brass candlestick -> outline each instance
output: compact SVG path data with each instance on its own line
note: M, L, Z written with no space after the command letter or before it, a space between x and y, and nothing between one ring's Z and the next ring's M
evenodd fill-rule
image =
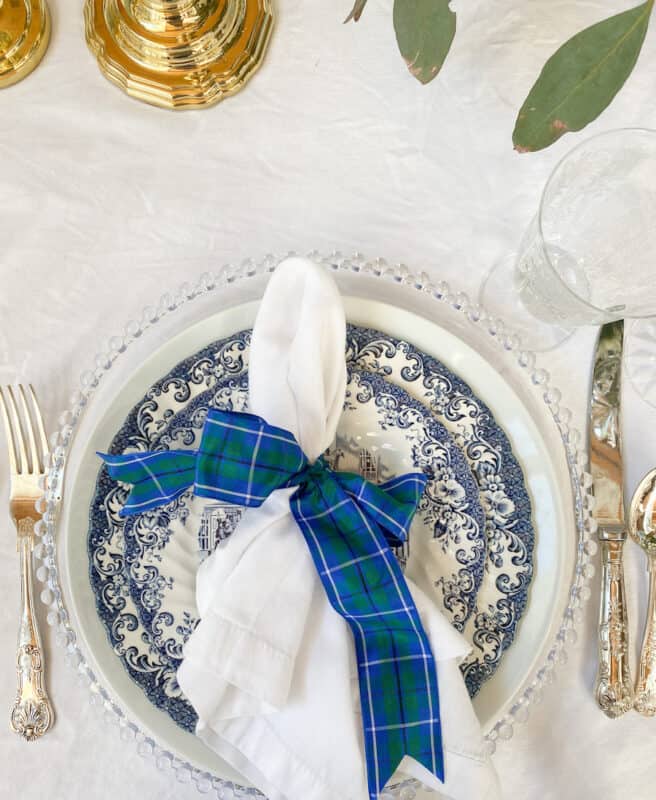
M97 58L101 71L128 94L145 102L171 109L206 107L238 91L258 68L266 50L273 22L271 0L86 0L85 15L87 43Z
M50 36L50 16L44 0L0 0L0 88L4 88L17 82L28 75L38 64L46 51Z

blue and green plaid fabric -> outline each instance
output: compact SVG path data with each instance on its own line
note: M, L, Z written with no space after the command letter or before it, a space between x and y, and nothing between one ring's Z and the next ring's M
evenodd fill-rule
M168 502L192 486L196 495L251 507L260 505L275 489L297 486L290 500L291 510L307 542L331 605L348 623L354 635L359 676L369 794L375 800L406 754L412 757L443 781L444 771L436 664L416 607L391 547L403 542L427 480L423 474L405 474L377 487L357 474L332 471L321 458L311 465L292 434L250 414L209 410L198 451L135 452L127 455L102 455L113 478L133 486L121 515L135 514Z

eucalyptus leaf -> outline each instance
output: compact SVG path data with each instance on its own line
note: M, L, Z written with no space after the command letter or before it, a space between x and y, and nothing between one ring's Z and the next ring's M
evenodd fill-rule
M355 0L353 8L348 16L344 21L346 23L352 20L356 22L359 20L362 13L367 2L367 0Z
M438 73L448 53L456 31L456 15L449 7L449 0L395 0L393 12L394 26L399 49L412 75L424 84L430 82Z
M654 0L648 0L643 4L602 21L578 33L558 49L546 63L519 112L513 135L514 148L521 152L540 150L550 145L566 132L581 130L607 107L629 76L637 60L645 37Z

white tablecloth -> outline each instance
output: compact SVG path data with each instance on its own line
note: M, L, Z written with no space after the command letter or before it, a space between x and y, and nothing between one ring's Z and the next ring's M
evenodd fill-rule
M242 93L209 111L173 114L130 101L101 76L84 42L81 3L52 0L53 40L44 62L28 80L0 94L0 381L30 380L39 387L50 429L101 344L151 299L213 265L290 249L360 251L424 269L475 295L490 264L515 247L538 202L540 190L556 160L582 137L567 136L546 152L521 157L512 151L511 136L516 112L544 61L561 42L585 25L634 4L633 0L472 0L458 3L458 34L442 76L427 88L410 78L395 48L390 0L371 0L359 25L341 26L351 1L277 0L277 25L263 69ZM579 644L542 703L495 756L507 797L537 800L652 798L656 778L656 723L633 714L610 722L597 709L590 694L595 672L595 600L588 606ZM197 791L147 763L91 707L47 629L49 686L58 715L56 727L38 744L26 745L0 724L1 796L103 800L124 795L150 800L193 800ZM584 135L619 126L656 126L656 32L651 30L635 72L609 110ZM11 706L15 682L13 656L18 602L14 540L9 524L0 542L0 708ZM586 329L544 360L583 427L593 332ZM627 388L628 489L654 462L656 414ZM626 557L634 643L641 632L646 582L641 554L630 544ZM0 461L0 497L7 496L5 460Z

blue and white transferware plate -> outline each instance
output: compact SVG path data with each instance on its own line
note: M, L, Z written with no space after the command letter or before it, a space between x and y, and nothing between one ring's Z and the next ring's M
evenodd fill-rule
M495 671L516 634L517 626L525 610L533 573L533 556L535 541L530 500L521 468L513 453L508 437L487 406L468 385L437 359L424 353L406 341L373 329L348 325L347 360L350 367L382 375L430 408L461 448L479 486L486 521L487 561L474 613L468 618L464 632L474 649L463 665L467 686L473 695ZM181 396L196 397L201 390L215 385L228 375L245 374L248 364L248 332L214 345L216 358L205 352L196 360L189 359L190 376L187 383L179 376L168 383ZM173 417L168 411L169 393L153 389L143 416L151 420L148 431L160 431L167 446L180 446L179 433L170 433L165 422Z
M201 539L167 536L170 520L137 519L128 526L117 515L126 492L120 487L105 485L105 497L99 484L97 497L102 511L90 533L91 574L99 610L113 646L131 675L153 703L167 711L183 728L192 729L196 717L180 693L175 676L181 645L194 627L193 580L200 551L212 549L212 537L223 535L234 526L238 511L206 508L187 496L172 513L177 523L201 533ZM505 437L486 408L467 387L439 363L405 343L372 330L349 327L349 363L387 377L430 406L461 447L482 491L486 538L492 542L475 611L464 630L475 650L464 666L466 681L472 695L492 673L512 640L530 582L532 538L530 507L521 474ZM117 446L125 450L192 446L202 424L209 394L215 406L241 408L246 402L249 333L244 331L212 345L186 360L150 390L131 415L131 426L117 437ZM451 604L452 618L460 627L473 607L470 598L482 579L472 559L450 578L441 574L433 584L442 594L442 607ZM163 552L181 566L176 587L157 563ZM410 571L416 570L411 551ZM451 602L444 597L448 583Z
M431 476L412 528L411 546L398 554L410 575L435 602L459 631L474 608L476 593L482 578L485 558L484 519L474 480L462 454L443 427L427 409L395 385L369 373L351 372L338 438L328 456L336 469L359 472L374 482L382 482L402 472L420 470ZM161 656L179 662L189 628L195 624L194 578L198 560L193 558L195 538L201 559L232 531L241 514L241 508L218 503L204 504L200 525L186 503L172 512L166 508L127 521L124 530L126 563L131 595L144 629ZM209 406L242 410L246 404L246 381L230 381L230 394L221 386L197 396L187 409L173 418L166 434L158 440L161 446L197 448Z

